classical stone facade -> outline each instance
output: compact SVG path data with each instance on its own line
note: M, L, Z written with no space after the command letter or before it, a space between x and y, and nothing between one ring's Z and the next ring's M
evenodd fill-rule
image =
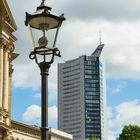
M40 140L40 129L36 127L34 127L11 120L11 98L12 92L11 94L12 84L12 72L13 74L12 61L19 55L15 53L14 52L14 43L16 40L16 38L12 33L16 31L17 29L16 25L9 8L7 3L6 0L0 0L0 140ZM49 135L48 133L49 140L72 140L72 135L66 133L55 129L50 128L49 131Z
M11 123L12 128L13 140L40 140L40 130L39 128L26 125L12 120Z
M16 38L12 33L16 31L17 28L14 20L11 13L6 1L7 0L1 0L0 3L0 140L11 140L12 138L12 133L10 116L11 108L11 93L12 75L13 70L12 66L12 62L17 56L16 52L15 54L14 51L14 43L16 40Z

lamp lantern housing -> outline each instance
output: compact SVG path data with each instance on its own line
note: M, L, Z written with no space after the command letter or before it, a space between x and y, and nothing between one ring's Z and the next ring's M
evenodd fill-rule
M30 14L26 12L26 16L25 25L29 27L30 35L31 35L32 43L34 48L39 47L55 48L55 46L59 29L62 23L65 19L64 14L62 14L58 16L51 11L53 9L50 7L45 5L43 0L40 5L40 6L37 7L36 12L35 12L32 14Z
M55 14L51 11L53 9L50 7L45 5L44 2L46 0L42 0L41 4L37 7L36 11L32 14L30 14L26 12L26 16L25 25L28 26L31 38L32 44L32 45L34 49L29 55L30 59L35 59L36 63L39 64L40 62L39 58L36 57L40 56L43 58L43 62L45 62L47 58L47 62L51 64L53 61L54 56L60 56L60 53L58 49L56 48L55 47L59 30L60 27L62 23L65 19L64 14L59 15L59 16ZM45 57L49 57L50 60L48 60L48 58Z

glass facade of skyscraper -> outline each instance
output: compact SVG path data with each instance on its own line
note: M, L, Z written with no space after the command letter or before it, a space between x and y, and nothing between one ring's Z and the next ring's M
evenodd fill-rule
M90 60L90 57L86 57L87 59L85 61L85 117L85 130L86 138L89 138L94 136L100 138L101 134L101 126L100 109L100 80L99 61L98 59L93 61L94 60Z

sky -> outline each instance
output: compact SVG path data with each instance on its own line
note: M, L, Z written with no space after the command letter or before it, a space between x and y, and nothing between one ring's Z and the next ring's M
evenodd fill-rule
M140 15L139 0L131 1L133 0L119 0L115 1L111 0L85 0L87 1L79 0L59 0L59 2L55 0L47 0L46 3L54 9L51 10L59 15L64 13L66 18L60 30L56 46L60 49L62 57L60 58L55 58L55 61L50 69L49 76L49 91L48 95L49 103L49 127L53 127L57 128L57 63L65 62L67 60L73 59L83 55L90 55L95 49L99 43L99 31L102 35L102 41L105 45L104 49L106 66L106 83L107 105L107 114L108 140L116 140L124 125L133 124L140 125L140 64ZM35 62L30 60L28 56L32 49L28 31L24 24L25 18L25 12L33 13L38 5L40 4L41 0L7 0L17 25L18 29L14 34L18 39L15 44L15 52L21 54L13 63L14 71L13 75L12 104L12 119L31 125L40 125L40 74L39 69Z

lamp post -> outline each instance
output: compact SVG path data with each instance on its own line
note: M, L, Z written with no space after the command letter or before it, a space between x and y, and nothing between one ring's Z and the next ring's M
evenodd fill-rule
M59 29L62 23L65 19L63 14L59 16L58 16L51 11L51 7L46 6L45 4L45 0L42 0L41 4L37 8L36 12L32 14L30 14L26 12L26 16L25 25L29 27L30 34L32 39L32 43L34 48L29 55L29 57L31 60L35 60L36 64L39 66L41 74L41 140L48 140L48 81L49 69L54 60L55 55L56 56L61 57L60 52L55 46L58 34Z

